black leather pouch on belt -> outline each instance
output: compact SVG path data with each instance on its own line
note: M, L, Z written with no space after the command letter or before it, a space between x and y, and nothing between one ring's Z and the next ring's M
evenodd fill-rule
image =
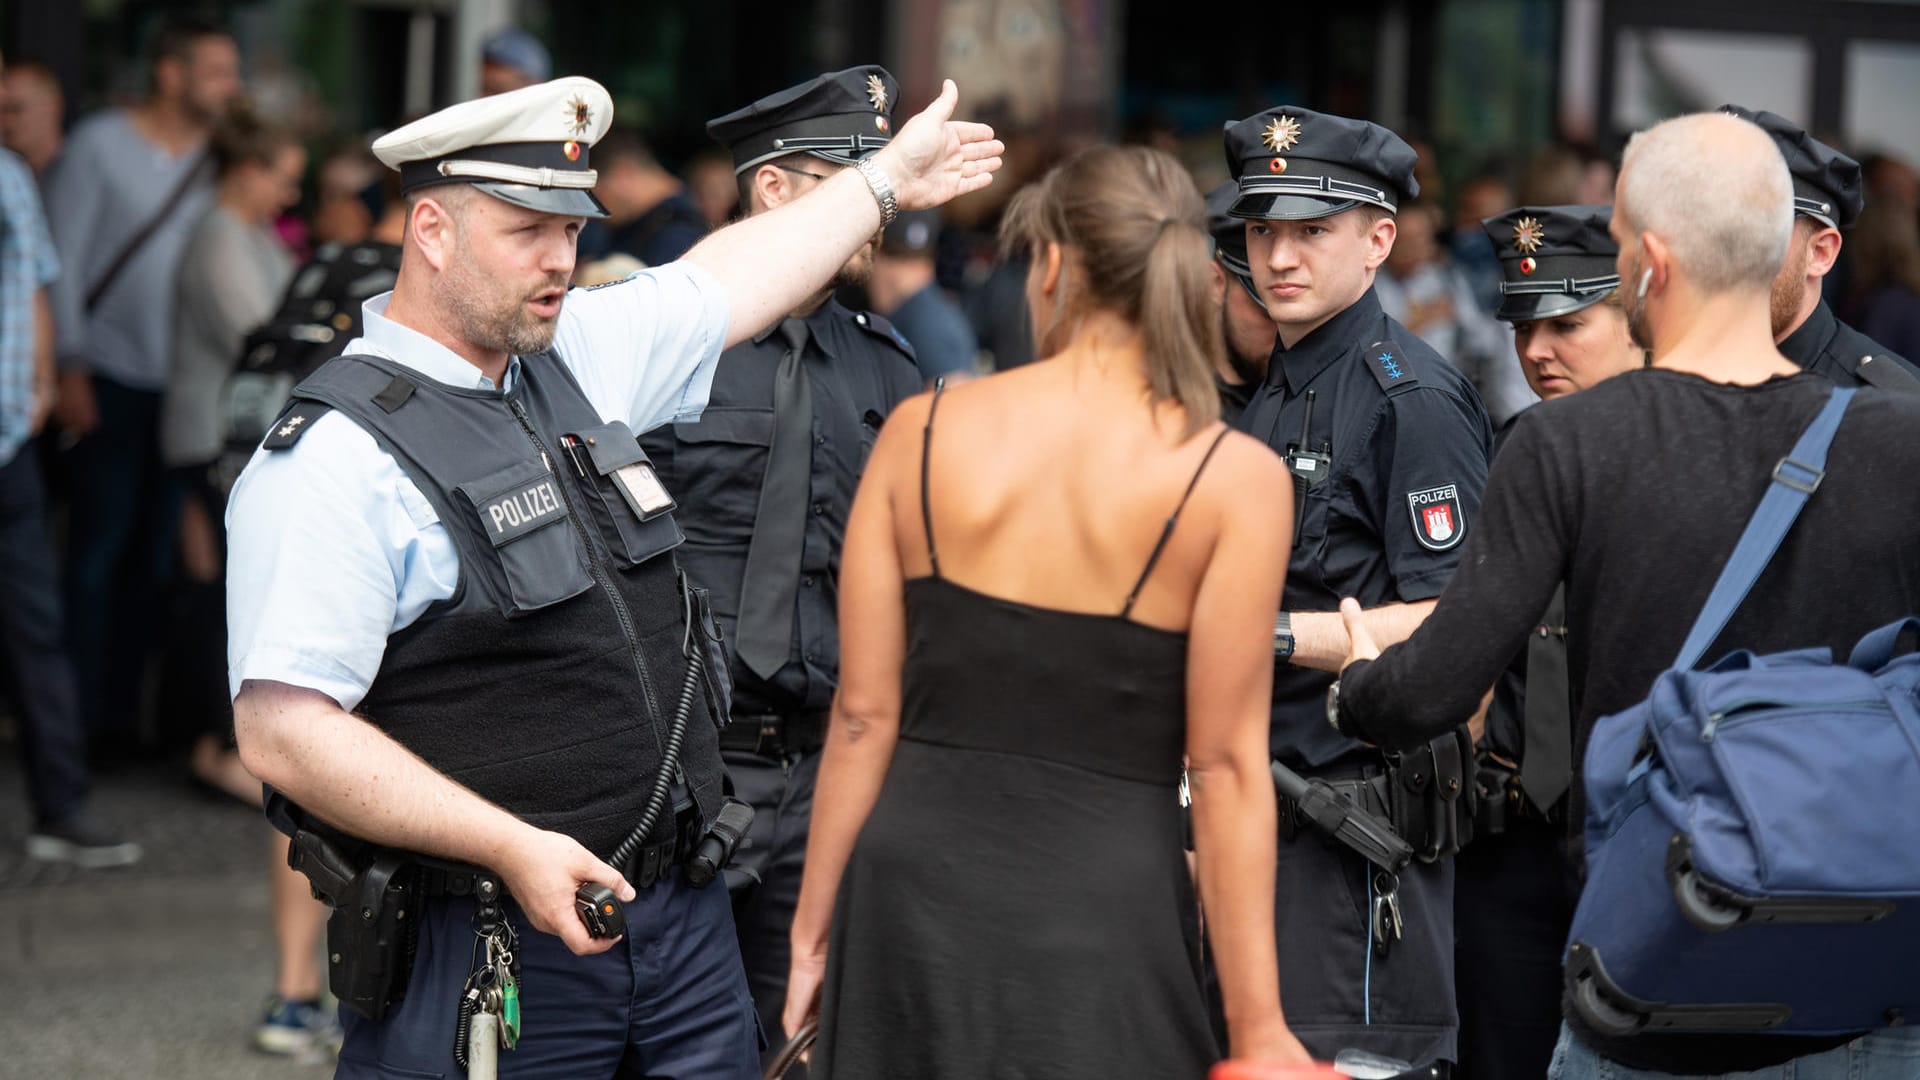
M422 906L418 867L406 855L302 827L294 834L288 857L289 866L307 876L315 896L333 908L327 927L330 989L343 1006L371 1020L380 1020L388 1008L403 999L410 975Z
M1388 764L1388 795L1390 818L1396 830L1414 849L1415 857L1428 863L1456 853L1473 837L1478 801L1472 772L1475 760L1469 731L1462 725L1414 749L1395 756Z
M351 884L346 902L335 907L328 922L329 987L342 1005L371 1020L380 1020L387 1009L404 998L410 975L423 901L417 886L417 868L404 853L381 852Z
M1477 805L1474 832L1479 837L1497 836L1507 831L1511 798L1510 793L1516 789L1518 773L1485 750L1477 755L1475 770L1475 797Z

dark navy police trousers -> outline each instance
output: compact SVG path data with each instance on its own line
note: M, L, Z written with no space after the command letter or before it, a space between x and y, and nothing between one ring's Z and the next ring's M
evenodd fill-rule
M514 905L507 905L520 944L521 1037L517 1048L499 1053L499 1077L563 1080L759 1080L759 1028L741 965L726 888L691 889L676 870L626 905L627 937L607 953L576 957L556 938L533 929ZM414 965L405 998L377 1024L342 1009L345 1038L336 1076L340 1080L465 1077L453 1056L458 999L471 968L474 953L473 900L449 897L431 901L423 918Z

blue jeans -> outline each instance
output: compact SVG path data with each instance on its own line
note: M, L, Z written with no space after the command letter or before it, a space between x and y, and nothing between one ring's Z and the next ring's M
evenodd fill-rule
M88 778L83 730L74 671L66 649L64 615L44 509L44 493L35 443L29 440L8 463L0 464L0 650L11 670L20 700L21 744L30 798L38 825L54 824L80 812L87 798Z
M1920 1026L1883 1029L1825 1052L1803 1056L1774 1067L1693 1080L1912 1080L1920 1075ZM1563 1024L1548 1073L1548 1080L1675 1080L1668 1074L1631 1069L1601 1057L1583 1043Z
M754 1007L740 962L727 891L718 884L697 890L685 885L676 869L625 907L629 936L604 954L575 956L556 938L533 929L514 906L507 909L520 938L522 1037L516 1049L499 1054L499 1075L506 1080L627 1080L640 1077L674 1080L758 1080L760 1040ZM447 897L430 902L423 917L406 996L377 1024L343 1010L344 1039L335 1080L390 1080L465 1076L453 1058L457 1003L473 959L472 899Z

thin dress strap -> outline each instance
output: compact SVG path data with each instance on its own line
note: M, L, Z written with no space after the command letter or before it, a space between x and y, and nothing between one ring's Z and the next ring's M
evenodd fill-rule
M940 397L944 390L945 380L944 376L936 380L923 435L923 456L921 470L922 515L932 575L935 579L941 576L934 540L933 520L930 505L930 462L933 421Z
M1140 576L1127 598L1121 613L1122 618L1128 617L1141 591L1155 566L1175 528L1182 510L1195 489L1207 465L1232 428L1226 426L1211 444L1172 514L1167 520Z

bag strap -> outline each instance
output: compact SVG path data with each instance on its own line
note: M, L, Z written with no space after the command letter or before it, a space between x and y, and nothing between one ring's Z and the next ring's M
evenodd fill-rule
M1875 672L1889 664L1894 658L1903 634L1920 635L1920 617L1909 616L1872 632L1858 641L1848 661L1850 665L1864 671Z
M202 173L211 158L211 151L203 151L194 161L176 184L160 207L122 247L104 273L89 290L85 297L83 313L91 313L132 260L171 215Z
M1714 641L1766 567L1808 499L1822 481L1827 453L1856 388L1835 387L1826 404L1804 431L1790 452L1775 466L1769 486L1717 580L1674 663L1673 670L1690 670Z

